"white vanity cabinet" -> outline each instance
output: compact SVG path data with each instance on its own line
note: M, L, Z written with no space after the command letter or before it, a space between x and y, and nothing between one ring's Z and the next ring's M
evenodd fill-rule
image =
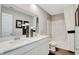
M47 38L48 37L44 38L41 39L30 43L22 46L15 49L10 50L3 53L3 55L47 55L49 52L49 43L48 45L49 39Z
M38 44L39 45L26 53L24 54L27 55L47 55L49 52L49 45L47 41L41 42L40 40L41 44L40 45Z

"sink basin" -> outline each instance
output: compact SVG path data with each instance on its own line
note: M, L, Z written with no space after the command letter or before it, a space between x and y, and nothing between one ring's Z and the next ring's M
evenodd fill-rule
M20 44L27 41L27 42L31 40L25 38L21 38L19 39L8 42L11 44L16 44L14 45L19 44Z

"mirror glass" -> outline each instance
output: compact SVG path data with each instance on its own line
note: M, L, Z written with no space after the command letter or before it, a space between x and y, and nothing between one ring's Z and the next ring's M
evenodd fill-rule
M12 32L12 22L13 18L12 20L13 16L12 15L5 13L2 12L2 36L10 36L10 35Z
M15 36L20 36L25 35L27 37L32 37L37 35L39 31L39 20L37 16L38 15L33 15L32 13L32 15L27 13L27 11L13 5L11 5L7 4L9 5L3 5L5 4L1 5L2 21L2 28L1 27L0 29L2 29L2 33L2 37Z

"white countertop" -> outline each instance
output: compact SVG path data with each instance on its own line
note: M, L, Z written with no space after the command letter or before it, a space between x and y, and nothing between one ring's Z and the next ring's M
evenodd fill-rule
M29 38L24 37L20 37L20 40L10 40L6 41L0 42L0 54L1 54L7 51L21 47L21 46L29 44L42 39L48 37L48 35L40 35L40 36ZM9 38L11 39L11 37Z

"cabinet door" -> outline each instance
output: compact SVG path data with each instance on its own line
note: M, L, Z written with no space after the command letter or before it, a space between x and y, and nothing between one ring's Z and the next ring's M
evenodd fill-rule
M27 45L25 45L21 47L8 52L4 53L6 55L43 55L48 54L49 46L49 42L48 44L49 39L45 38L40 40L39 40L35 42L31 43Z
M15 49L14 49L11 51L4 53L6 55L21 55L28 51L30 48L31 47L32 48L30 45L26 46L28 45L24 46L23 46L19 48ZM28 48L29 48L29 49L28 50Z
M46 40L46 39L43 41L39 41L42 42L42 43L38 45L37 43L38 46L37 46L31 50L24 54L25 55L48 55L49 51L49 40L48 42L49 39Z

